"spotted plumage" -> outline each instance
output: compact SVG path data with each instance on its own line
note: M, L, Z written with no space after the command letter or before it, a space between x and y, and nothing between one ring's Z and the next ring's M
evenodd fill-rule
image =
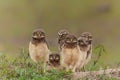
M74 73L78 67L80 67L81 64L83 59L82 60L83 57L79 47L77 43L78 42L76 37L73 35L70 34L66 36L64 43L60 52L61 56L61 64L63 68L64 66L67 71L70 70L72 70Z
M58 43L60 47L60 50L61 48L64 43L64 41L66 37L69 33L67 30L63 29L62 31L61 29L58 33Z
M80 49L84 55L84 60L83 67L85 65L90 61L92 52L92 39L93 41L91 33L87 32L83 32L79 38L78 39L78 44L80 48Z
M38 62L46 64L47 60L48 62L49 53L50 53L47 43L45 36L45 32L41 29L37 29L35 30L34 30L32 35L32 39L29 44L29 53L31 58L34 62L38 63Z
M57 53L51 53L49 56L49 65L53 67L59 67L60 65L60 55Z

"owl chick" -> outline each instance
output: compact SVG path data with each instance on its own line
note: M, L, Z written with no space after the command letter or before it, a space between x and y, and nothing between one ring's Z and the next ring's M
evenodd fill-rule
M32 35L32 39L29 44L29 53L31 58L34 62L38 63L38 62L46 64L46 63L48 60L50 51L49 50L46 39L45 38L45 32L41 29L37 29L35 30L34 30Z
M57 53L51 53L49 56L49 63L48 61L49 66L58 68L60 65L60 55Z
M83 61L82 57L83 59L82 52L81 53L80 49L77 43L78 42L76 37L73 35L70 34L66 36L65 40L60 53L61 55L61 66L65 68L67 71L72 70L74 73L79 66L80 68L80 65Z
M85 63L84 61L83 66L85 65L90 61L92 52L92 37L91 33L87 32L83 32L85 33L82 33L80 37L78 39L78 44L80 48L80 49L84 55L84 59Z
M58 33L58 43L60 46L60 50L61 48L61 47L63 44L66 37L69 33L67 30L63 29L64 30L60 30Z

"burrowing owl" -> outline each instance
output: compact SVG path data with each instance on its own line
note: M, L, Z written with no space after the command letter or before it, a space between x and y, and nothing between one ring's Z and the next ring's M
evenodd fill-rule
M48 61L49 66L54 67L59 67L60 65L60 55L57 53L51 53L49 56L49 63Z
M78 38L78 42L80 49L84 55L84 61L85 61L83 65L83 66L89 62L91 58L92 50L92 37L91 33L87 32L83 32L85 33L82 33L80 37Z
M82 57L83 59L82 52L81 53L80 49L77 43L78 43L77 38L73 35L70 34L66 36L65 40L60 53L61 55L61 64L63 68L64 66L67 71L72 70L74 73L79 66L80 68L80 65L83 61Z
M58 43L60 46L60 50L61 48L61 47L63 44L66 37L69 33L67 30L63 29L64 30L60 30L58 33Z
M34 29L32 36L32 40L30 41L29 48L29 53L32 60L37 63L38 62L40 62L46 64L46 63L48 60L50 51L49 51L47 43L45 37L45 32L41 29L36 29L35 31Z

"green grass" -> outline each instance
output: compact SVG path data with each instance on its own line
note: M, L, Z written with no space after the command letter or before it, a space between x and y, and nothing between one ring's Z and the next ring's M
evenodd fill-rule
M48 72L44 72L42 67L41 64L37 64L31 61L32 60L28 57L25 57L26 56L22 54L23 56L23 57L21 56L18 57L13 59L7 59L7 57L5 56L1 56L0 59L0 80L63 80L65 75L71 74L68 72L63 71L65 70L60 71L56 69L52 69L52 70Z
M37 64L33 62L32 61L29 56L27 50L23 50L25 49L21 50L21 55L15 58L8 58L4 55L0 56L0 80L71 80L73 79L69 76L68 75L72 74L71 72L67 72L63 70L60 71L56 69L51 69L53 70L44 72L41 64ZM95 51L97 59L94 59L91 64L86 67L86 70L96 70L100 69L100 65L102 64L99 63L99 59L102 55L99 54L106 52L105 51L103 47L104 46L97 46L94 51ZM97 79L100 80L117 80L117 79L105 77L104 75L97 76ZM87 80L89 79L87 76L86 78L80 79L78 80Z

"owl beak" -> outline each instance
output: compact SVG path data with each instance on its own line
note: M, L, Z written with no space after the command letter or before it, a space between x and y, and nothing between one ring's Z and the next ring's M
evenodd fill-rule
M85 39L84 41L83 39L83 43L86 43Z

